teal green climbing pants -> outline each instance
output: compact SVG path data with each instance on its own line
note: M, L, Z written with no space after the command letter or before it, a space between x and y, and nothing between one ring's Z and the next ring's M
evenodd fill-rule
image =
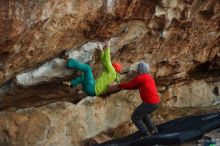
M81 63L74 59L68 59L67 64L66 64L68 68L75 69L82 71L84 74L74 79L69 83L71 83L71 87L74 87L81 83L83 87L83 90L90 96L95 96L95 81L93 75L92 70L90 66L91 65Z

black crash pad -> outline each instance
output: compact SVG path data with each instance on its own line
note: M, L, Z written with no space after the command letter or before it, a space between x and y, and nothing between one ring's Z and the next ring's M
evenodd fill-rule
M95 145L96 146L139 146L160 144L165 145L172 145L181 144L188 141L199 139L203 136L203 134L220 127L220 111L219 113L215 113L203 115L193 116L188 116L169 121L165 123L161 124L157 126L159 132L152 135L153 136L142 137L141 133L137 132L128 136L119 139L115 139L105 142L104 143Z

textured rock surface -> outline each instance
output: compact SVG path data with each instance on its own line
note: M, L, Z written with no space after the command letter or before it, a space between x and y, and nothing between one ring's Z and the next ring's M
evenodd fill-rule
M50 81L54 78L57 77L64 77L73 74L73 71L69 70L71 69L66 68L66 60L58 58L56 58L52 60L47 62L38 68L30 71L28 72L23 73L16 76L16 84L20 86L32 86L43 82ZM98 43L86 43L80 48L76 50L65 54L68 58L72 58L77 60L81 62L81 63L85 63L91 60L94 52L97 47Z
M130 115L134 108L138 104L138 100L134 100L134 99L131 93L127 92L128 97L118 97L116 94L104 100L100 98L93 98L89 97L82 100L76 105L71 103L63 102L58 102L50 104L37 108L31 108L19 110L15 112L2 112L0 120L0 145L6 144L4 145L18 146L22 145L25 146L29 146L33 145L38 146L52 145L57 146L65 145L66 146L79 145L80 141L94 136L104 130L117 127L121 123L130 120Z
M76 105L66 102L59 102L53 103L37 108L30 108L17 110L16 112L2 112L0 120L0 145L21 146L19 145L28 146L33 146L31 145L40 146L51 145L58 146L62 145L69 146L85 145L85 139L90 139L89 143L107 140L112 137L104 136L99 136L95 137L98 133L120 126L113 132L112 136L119 137L135 131L133 124L129 123L121 125L120 124L130 120L131 113L140 102L141 101L134 98L132 92L123 92L127 97L119 97L117 93L104 100L100 98L91 98L89 97L84 99ZM196 108L174 108L176 109L168 108L160 108L152 115L154 122L161 123L171 119L183 116L202 113L213 112L213 108L204 108L203 110ZM94 137L92 140L89 138ZM214 110L215 112L220 110ZM170 114L171 110L173 114Z
M185 106L189 107L198 106L206 106L218 104L220 100L219 95L218 96L215 92L215 89L220 88L220 86L219 82L217 83L208 82L204 81L196 81L196 80L188 83L176 84L171 87L163 93L161 95L164 105L169 106L176 106L181 107Z
M85 62L89 61L93 68L96 77L100 72L101 68L98 55L94 50L96 47L96 40L99 42L109 38L112 42L112 59L123 62L124 72L134 63L140 61L145 61L151 64L152 74L155 78L158 86L162 90L174 94L172 86L178 86L185 83L191 85L194 79L202 81L207 78L212 78L211 81L215 84L219 84L220 48L220 42L219 9L220 5L218 0L202 1L197 0L189 1L182 0L174 1L163 0L159 1L147 0L117 1L113 0L81 1L72 0L56 1L11 1L2 1L0 7L2 16L0 30L1 37L0 44L1 68L0 72L1 94L1 108L8 106L14 106L21 101L29 100L27 106L41 105L58 99L70 101L77 101L82 97L77 95L75 91L71 91L63 88L60 84L61 80L73 78L74 77L62 78L70 74L63 69L64 62L58 58L60 53L64 50L73 54L68 56L76 58ZM197 95L209 95L208 104L212 99L210 91L212 86L207 88L206 92L200 93ZM202 103L187 103L183 105L170 102L166 105L172 104L176 106L199 105ZM177 96L177 98L182 98L181 94L176 94L171 96ZM25 85L25 88L16 87L18 85ZM45 97L49 98L48 102L44 102ZM192 88L193 92L197 92L197 89ZM54 89L61 89L56 91L54 95ZM38 98L42 99L37 104ZM68 97L74 94L73 98Z
M135 101L139 96L137 92L119 92L108 100L96 99L97 105L90 111L94 113L88 114L87 110L90 106L78 106L86 95L80 93L75 89L67 88L61 85L61 81L73 79L79 73L65 68L65 61L60 58L64 51L71 58L75 58L92 66L96 78L102 69L99 56L95 50L97 44L107 39L112 41L112 59L123 63L123 80L130 78L127 73L135 68L136 63L142 61L148 62L151 66L151 73L154 77L164 106L187 107L216 105L215 108L219 109L218 104L220 100L220 8L220 0L93 0L65 0L59 1L27 0L21 1L7 0L0 0L0 107L1 112L0 117L0 140L2 144L17 145L70 145L84 139L94 136L100 132L109 128L115 128L120 124L128 119L133 109L124 109L117 116L113 115L124 106L123 101L132 97ZM93 121L111 119L110 127L105 125L105 121L93 122L89 126L84 122L74 123L74 116L79 112L82 119L86 118ZM171 119L177 117L170 114L170 110L166 116ZM75 105L56 101L67 101L79 104ZM100 117L94 117L94 114L103 111ZM85 128L92 129L89 134L84 132ZM136 103L130 102L128 107L134 107ZM99 122L101 127L96 131L94 127L99 126ZM73 130L76 135L72 134L69 129ZM71 114L68 110L76 112ZM42 123L36 122L40 119ZM100 103L105 104L99 107Z

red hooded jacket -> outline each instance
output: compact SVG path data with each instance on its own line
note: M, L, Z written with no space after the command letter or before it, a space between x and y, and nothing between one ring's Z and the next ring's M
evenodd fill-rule
M127 90L135 89L139 89L140 94L141 98L142 99L144 103L155 104L159 103L160 101L160 97L158 96L156 86L153 78L148 74L139 74L139 75L130 81L126 83L123 83L119 84L119 88L124 89L129 89Z

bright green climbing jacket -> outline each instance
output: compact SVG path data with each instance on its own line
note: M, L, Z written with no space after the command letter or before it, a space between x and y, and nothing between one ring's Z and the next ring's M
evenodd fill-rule
M106 48L101 54L101 62L103 66L103 71L97 79L96 78L95 85L95 93L97 96L102 94L106 92L108 89L109 84L113 82L114 81L119 82L118 75L113 66L112 65L110 55L110 48Z
M74 87L81 83L83 87L83 89L89 96L100 95L106 92L110 83L114 81L119 82L118 77L118 75L115 70L111 63L110 56L110 48L106 48L104 52L101 53L101 62L103 66L103 71L96 81L94 81L93 75L91 67L87 64L80 63L80 62L74 59L69 59L67 62L67 67L79 70L81 70L84 74L70 81L71 85L71 87Z

